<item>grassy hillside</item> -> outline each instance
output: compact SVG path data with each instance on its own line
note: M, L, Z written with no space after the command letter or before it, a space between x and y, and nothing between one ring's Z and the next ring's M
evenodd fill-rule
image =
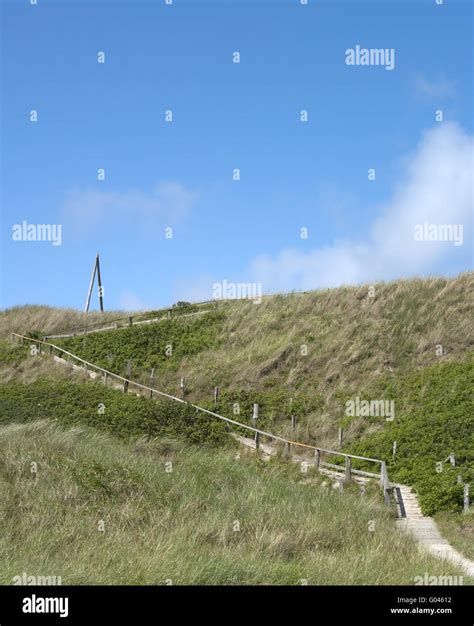
M126 313L120 311L104 312L91 312L87 313L74 309L60 309L47 306L35 305L26 305L9 308L0 313L0 339L8 339L11 332L22 333L26 331L40 335L60 333L72 328L87 326L126 315Z
M457 360L474 347L474 331L469 315L474 303L474 274L468 273L453 279L404 280L374 286L375 297L368 297L368 286L345 288L266 298L259 305L246 301L235 301L218 304L218 317L191 318L186 322L195 341L191 351L186 348L186 336L177 336L173 323L160 323L141 331L136 340L125 330L108 333L107 341L98 335L67 340L63 344L106 361L108 351L113 356L117 368L125 368L125 359L134 357L136 368L159 367L163 386L172 388L176 383L177 374L188 376L190 391L202 396L215 385L228 389L271 389L278 386L322 395L330 406L339 407L333 400L339 389L358 391L382 375L414 367L424 367L442 360ZM173 344L173 355L165 357L164 346ZM443 356L436 356L436 345L443 345ZM142 350L137 354L135 341L139 342Z
M0 504L0 583L11 584L13 577L21 574L61 576L63 584L103 583L174 584L413 584L415 575L463 575L454 567L419 553L410 537L395 530L386 510L367 497L347 493L343 496L302 476L294 464L264 463L243 455L236 459L235 452L191 447L158 440L130 445L108 435L81 428L63 430L49 421L0 426L0 483L3 489Z
M31 334L38 337L51 334L58 334L97 328L105 323L110 324L117 321L120 326L128 324L128 316L133 316L134 321L146 319L160 318L168 313L168 309L160 309L144 312L107 311L103 312L95 311L85 313L76 309L66 308L60 309L42 305L27 305L12 307L0 312L0 340L9 339L11 332L21 333L27 330ZM200 311L206 308L214 308L212 303L208 306L199 306L184 302L180 302L172 307L173 317L178 317L185 314Z
M467 273L452 279L401 280L373 286L352 287L265 298L259 305L246 301L222 302L205 315L172 320L68 339L55 342L91 361L123 375L128 358L132 360L132 378L148 384L150 369L155 368L155 387L176 395L181 375L186 377L187 398L211 407L214 385L221 389L219 412L249 423L254 401L260 405L259 426L320 446L336 449L338 428L343 425L346 450L387 459L391 478L416 486L424 511L431 514L438 510L460 510L461 489L456 480L459 474L464 481L474 483L474 408L472 399L474 327L470 313L474 307L474 273ZM22 360L26 348L9 349L4 344L0 352L2 381L41 379L42 374L65 373L59 366L46 365L47 359L39 357ZM395 420L391 423L380 417L346 417L346 402L355 398L395 401ZM34 307L4 311L0 327L47 332L59 325L57 312L51 312L54 322L44 321L43 328L31 319ZM456 468L444 463L442 473L435 466L453 452L456 457ZM297 415L296 433L291 431L290 415ZM397 440L397 454L392 456L393 442Z

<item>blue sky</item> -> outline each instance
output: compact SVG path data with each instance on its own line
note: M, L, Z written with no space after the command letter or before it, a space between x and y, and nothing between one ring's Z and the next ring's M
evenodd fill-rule
M83 307L95 254L100 251L106 308L152 308L183 300L209 299L216 280L261 282L263 292L354 284L414 275L452 275L472 267L472 144L473 138L472 3L467 0L395 0L309 0L306 6L298 0L177 0L91 1L6 1L2 5L2 307L28 303ZM449 241L413 241L414 225L427 221L431 224L463 224L463 245ZM29 224L61 224L61 246L47 241L13 241L11 228L25 220ZM356 47L395 50L395 67L346 65L346 49ZM38 122L30 122L30 110L38 111ZM308 122L300 121L300 110L308 110ZM105 168L105 180L97 180L98 168ZM166 227L174 229L172 239L165 239ZM165 122L166 110L173 112L173 122ZM105 63L97 63L99 51L105 52ZM233 169L240 169L240 181L233 180ZM368 169L375 168L375 180L368 180ZM240 52L240 63L233 63L233 52ZM308 239L301 239L301 228L308 228ZM436 121L436 111L442 110L443 122Z

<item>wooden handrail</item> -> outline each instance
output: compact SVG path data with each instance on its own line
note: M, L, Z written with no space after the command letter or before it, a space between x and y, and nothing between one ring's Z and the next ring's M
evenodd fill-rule
M133 316L126 316L92 324L88 327L84 326L75 329L69 332L47 335L43 337L44 340L52 338L67 338L82 335L108 331L118 329L126 328L131 325L137 325L157 322L169 319L168 315L157 316L152 318L141 319L131 323L129 322L139 315ZM212 310L196 311L189 313L178 314L175 318L187 317L197 315L202 315ZM162 309L155 311L158 313L166 313L179 311L179 307L175 309ZM208 304L208 302L191 305L194 306L202 306ZM120 326L116 324L124 321L128 322ZM99 329L95 327L100 326Z
M141 389L151 392L168 399L184 404L197 410L244 429L283 443L290 446L294 446L336 456L344 457L344 459L355 459L380 464L380 481L384 491L386 503L387 501L387 492L390 488L390 484L385 461L378 459L344 453L294 441L234 420L194 404L183 399L134 381L105 369L82 358L56 345L46 341L37 339L12 332L12 337L16 337L22 340L26 340L32 343L45 345L66 355L92 369L98 370L107 376L114 378L124 383L131 384ZM344 466L341 466L341 470L344 470Z

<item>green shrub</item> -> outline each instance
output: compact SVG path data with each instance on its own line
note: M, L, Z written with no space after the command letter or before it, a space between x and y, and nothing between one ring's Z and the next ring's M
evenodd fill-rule
M394 422L385 422L383 431L364 436L361 440L350 445L350 451L357 454L385 459L391 480L412 485L419 494L423 513L430 515L442 510L455 511L462 507L462 486L457 483L459 475L464 482L473 483L474 475L474 410L472 392L474 385L474 360L463 363L443 363L398 377L378 382L378 389L371 393L372 397L395 399L396 415ZM447 460L452 453L455 457L455 468ZM393 441L397 442L396 455L392 454Z
M0 364L13 365L17 365L27 356L28 352L28 345L11 344L6 341L0 341Z
M124 394L119 391L105 388L102 384L84 384L44 379L30 384L13 383L0 385L0 423L19 422L28 422L40 419L50 419L66 425L83 424L111 432L122 437L141 437L153 438L159 436L178 437L195 444L204 444L213 446L229 444L229 439L224 422L202 413L198 413L189 406L166 400L156 400Z
M223 322L223 315L219 312L212 312L184 320L169 319L147 325L126 327L121 329L73 337L54 341L57 345L95 364L121 375L125 372L128 360L132 360L132 375L136 378L139 373L148 373L154 367L158 372L162 369L177 369L183 357L194 355L215 345ZM166 354L170 345L172 349L171 355Z

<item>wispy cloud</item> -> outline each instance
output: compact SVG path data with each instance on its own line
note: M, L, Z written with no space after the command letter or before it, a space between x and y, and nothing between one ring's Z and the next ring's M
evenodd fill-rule
M192 207L196 199L196 193L188 190L181 184L173 181L159 183L149 191L131 190L120 192L89 188L85 189L75 189L69 192L62 207L62 214L65 221L71 221L74 228L81 234L88 231L92 228L104 225L118 227L125 221L129 221L138 226L145 226L168 223L172 225L186 216Z
M372 222L365 237L355 240L350 234L344 239L338 239L328 245L305 251L298 249L285 249L273 256L262 254L254 258L238 280L262 283L264 293L354 284L433 272L440 261L448 258L462 258L464 264L469 264L472 242L471 229L473 202L473 138L455 123L443 123L425 133L416 150L405 162L405 171L389 202L378 210L379 217ZM414 234L416 225L426 221L432 224L462 224L464 228L464 245L458 248L448 241L416 241ZM205 290L202 277L188 291L208 298L211 291L211 279Z
M436 99L451 98L455 96L456 90L455 82L449 80L444 77L438 77L437 79L429 80L425 77L421 75L417 75L415 79L415 89L416 95L429 99Z
M134 293L128 290L121 291L119 298L119 305L120 309L127 311L134 311L147 310L148 308L140 298Z

